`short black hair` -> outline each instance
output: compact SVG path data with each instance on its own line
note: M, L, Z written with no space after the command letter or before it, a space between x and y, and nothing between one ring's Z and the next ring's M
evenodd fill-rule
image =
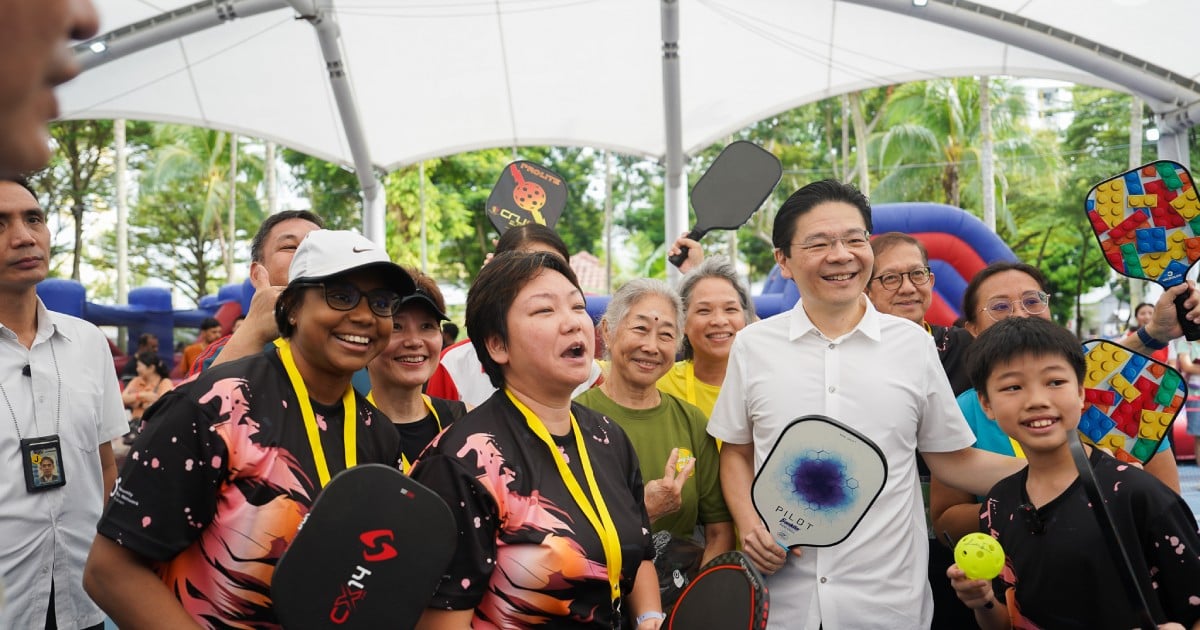
M560 236L552 229L546 226L534 223L531 223L511 228L502 235L497 242L495 254L500 254L505 252L521 250L533 243L540 243L550 247L560 254L568 263L570 259L568 248Z
M822 203L831 202L841 202L849 204L857 208L862 216L866 230L870 232L873 228L871 207L868 198L853 185L830 179L809 183L795 192L781 205L776 215L773 228L772 241L774 247L782 251L785 257L790 258L790 247L795 234L797 219Z
M1018 271L1026 274L1033 278L1043 292L1050 294L1049 282L1045 275L1036 267L1022 262L996 261L981 270L971 279L963 293L962 314L966 323L974 323L980 312L979 299L978 293L983 282L993 276L1006 271Z
M22 176L17 176L13 177L6 177L0 178L0 181L5 181L17 184L22 188L26 190L40 207L40 202L38 194L34 190L26 177Z
M220 321L214 317L208 317L203 320L199 326L200 330L208 330L214 328L220 328L222 325Z
M316 214L307 210L286 210L269 215L260 225L251 242L251 262L263 263L263 250L268 234L276 225L291 219L302 219L315 224L319 228L324 228L324 221Z
M486 346L490 338L497 337L504 344L508 344L507 316L518 293L531 281L539 275L548 271L558 272L567 278L583 295L576 276L564 258L547 252L525 253L521 252L504 252L494 257L482 270L468 292L465 318L468 334L477 356L492 385L498 389L503 388L505 384L504 376L500 365L493 360Z
M1074 371L1080 385L1084 378L1086 361L1080 341L1068 330L1050 321L1035 317L1010 317L996 323L978 336L968 347L966 358L967 369L973 388L986 398L987 394L987 380L998 365L1011 361L1018 357L1029 355L1038 356L1056 356L1065 359Z
M444 322L442 325L442 329L443 333L449 336L453 340L457 340L460 331L458 326L452 322Z
M135 354L135 361L139 362L150 367L154 368L161 378L165 378L169 376L169 372L164 361L157 353L149 351L143 351Z

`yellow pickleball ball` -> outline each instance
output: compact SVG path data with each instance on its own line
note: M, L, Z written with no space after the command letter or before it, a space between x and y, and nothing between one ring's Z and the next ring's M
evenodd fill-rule
M999 542L987 534L975 532L962 537L955 546L954 555L956 564L962 569L968 578L990 580L998 576L1003 568L1005 560L1005 554Z

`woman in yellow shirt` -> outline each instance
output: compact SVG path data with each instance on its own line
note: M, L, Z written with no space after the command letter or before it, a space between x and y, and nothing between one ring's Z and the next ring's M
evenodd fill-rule
M709 417L724 379L730 349L736 334L755 318L752 300L747 289L739 282L733 265L725 256L714 256L702 261L684 277L679 288L685 311L683 350L683 360L678 362L657 383L658 389L682 399L700 408ZM693 252L699 252L699 244L682 239L675 244L684 243Z

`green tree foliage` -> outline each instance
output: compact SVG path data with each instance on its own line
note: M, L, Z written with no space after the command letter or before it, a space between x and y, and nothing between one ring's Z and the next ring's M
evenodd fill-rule
M224 221L229 204L230 166L229 135L223 132L192 127L160 125L154 131L155 147L147 157L140 192L130 217L131 253L140 253L140 258L131 257L131 270L143 277L156 277L171 283L193 302L215 290L220 282L229 280L221 268L221 259L227 238L247 239L263 218L256 194L262 175L262 162L246 151L239 154L236 191L238 212L235 218L235 234L229 234Z
M293 191L309 201L310 209L324 220L327 228L362 230L362 200L360 184L354 172L340 165L328 162L281 146L282 159L289 168L293 179Z

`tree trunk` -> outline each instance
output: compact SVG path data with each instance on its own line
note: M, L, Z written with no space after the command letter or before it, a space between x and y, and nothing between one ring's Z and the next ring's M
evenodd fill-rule
M870 184L866 148L869 132L863 116L860 93L854 92L849 95L850 108L855 134L856 170L859 180L858 186L861 192L869 197L870 191Z
M979 78L979 95L981 142L982 215L985 224L994 234L996 227L995 190L993 172L993 141L991 125L991 110L989 94L989 77L985 75Z

